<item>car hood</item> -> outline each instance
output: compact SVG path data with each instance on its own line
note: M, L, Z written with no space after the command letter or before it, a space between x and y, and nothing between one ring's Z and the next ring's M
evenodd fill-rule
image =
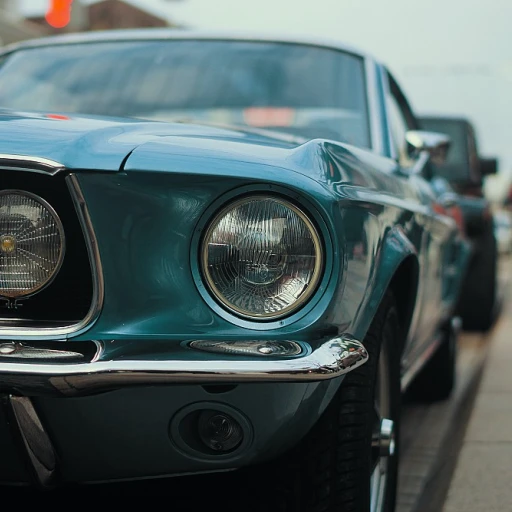
M208 126L197 124L171 123L93 116L74 116L50 113L46 114L23 113L0 109L0 156L12 155L23 157L52 160L71 170L88 170L119 171L129 154L137 147L147 142L159 140L164 137L173 137L180 140L194 138L229 141L288 148L298 145L289 138L265 132L253 133L249 130Z

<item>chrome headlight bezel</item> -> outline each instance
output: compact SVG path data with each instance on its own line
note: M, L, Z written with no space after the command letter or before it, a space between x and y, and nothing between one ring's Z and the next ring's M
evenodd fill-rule
M199 265L202 278L210 295L224 310L241 319L253 322L264 323L287 318L301 310L314 296L324 275L326 255L325 250L325 243L321 233L312 217L289 198L272 193L256 192L225 202L208 221L204 228L204 233L199 242ZM249 313L244 311L228 301L218 289L208 270L208 242L212 233L224 217L231 211L246 203L269 200L279 204L292 212L303 222L311 236L314 245L315 261L312 279L308 284L306 289L297 300L287 307L277 312L263 313Z
M0 296L3 300L12 301L23 300L31 297L41 292L49 285L50 285L59 273L63 263L66 250L66 240L64 227L62 222L56 211L45 199L38 195L28 191L19 189L5 189L0 191L0 197L8 195L15 195L27 197L38 203L49 213L53 220L56 228L59 234L61 245L59 256L49 277L36 286L25 292L14 295L7 295L0 290Z

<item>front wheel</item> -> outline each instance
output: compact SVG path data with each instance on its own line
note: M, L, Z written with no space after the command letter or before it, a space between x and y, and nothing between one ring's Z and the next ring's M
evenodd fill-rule
M260 496L267 489L266 503L259 510L271 510L285 512L393 512L395 503L397 482L400 409L399 354L397 348L401 335L399 320L393 296L389 294L384 299L363 343L370 355L367 363L349 373L342 382L337 393L317 423L302 441L290 452L265 467L253 467L254 475L261 484L263 478L265 485L259 489Z

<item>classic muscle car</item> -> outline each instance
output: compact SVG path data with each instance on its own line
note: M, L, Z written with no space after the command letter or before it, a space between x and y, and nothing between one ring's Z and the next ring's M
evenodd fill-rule
M429 401L447 397L453 387L457 320L453 314L468 251L457 224L430 185L429 159L442 159L448 143L446 136L420 131L407 101L385 66L368 55L339 43L315 40L209 34L170 30L140 30L61 36L22 43L3 51L0 70L0 383L4 406L0 414L0 482L56 487L61 483L87 483L239 469L253 473L258 495L272 500L271 510L392 511L397 477L401 392L408 390Z

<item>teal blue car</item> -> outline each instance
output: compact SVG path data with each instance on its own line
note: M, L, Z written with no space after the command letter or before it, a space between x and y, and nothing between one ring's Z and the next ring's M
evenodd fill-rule
M397 479L401 395L406 392L425 401L447 399L454 384L458 322L454 312L469 250L447 199L434 192L430 162L443 161L449 142L445 136L421 130L402 90L384 65L356 49L331 41L153 29L58 36L5 47L0 59L0 482L59 490L59 486L234 470L246 471L271 510L391 511L394 507Z

